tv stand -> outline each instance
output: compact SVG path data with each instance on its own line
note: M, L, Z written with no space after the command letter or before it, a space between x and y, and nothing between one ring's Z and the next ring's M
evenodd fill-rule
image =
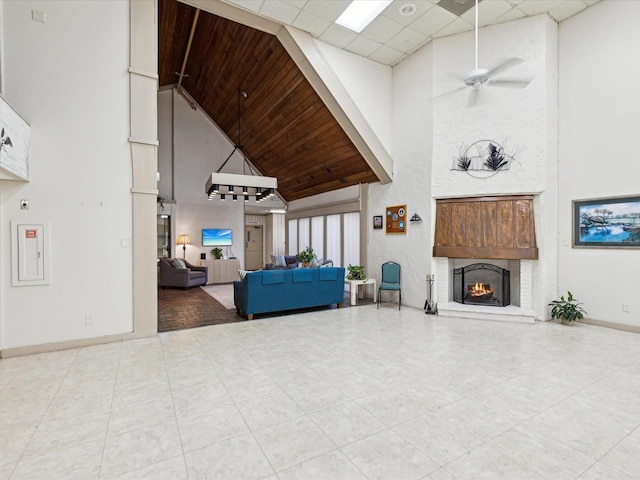
M236 280L239 280L238 271L240 268L240 264L238 258L231 258L227 259L220 259L200 260L200 266L208 266L208 275L207 284L230 283Z

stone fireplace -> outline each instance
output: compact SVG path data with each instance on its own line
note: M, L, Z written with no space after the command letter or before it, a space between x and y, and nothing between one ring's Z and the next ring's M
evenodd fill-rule
M536 315L532 307L533 291L533 270L538 254L536 245L533 208L533 196L528 195L498 197L494 196L437 200L435 238L433 254L436 265L437 277L444 280L437 283L438 313L442 316L529 323L534 323Z

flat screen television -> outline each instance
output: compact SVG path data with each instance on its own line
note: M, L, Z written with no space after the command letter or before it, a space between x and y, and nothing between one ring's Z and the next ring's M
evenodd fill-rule
M205 246L217 247L222 246L233 246L232 235L232 229L202 229L202 245Z

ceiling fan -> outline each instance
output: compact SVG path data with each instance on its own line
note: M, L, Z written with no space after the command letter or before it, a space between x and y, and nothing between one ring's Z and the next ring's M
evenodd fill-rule
M475 68L467 73L462 79L465 85L438 96L440 97L445 96L470 87L471 89L466 107L471 107L477 104L481 86L491 86L511 88L526 88L533 79L524 79L520 80L508 79L497 79L495 76L523 62L524 59L517 57L509 58L498 65L490 69L482 68L478 68L478 6L479 0L475 0ZM458 80L461 77L457 76Z

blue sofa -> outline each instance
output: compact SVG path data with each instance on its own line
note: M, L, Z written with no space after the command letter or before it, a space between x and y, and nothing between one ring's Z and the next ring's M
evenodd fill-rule
M344 299L344 287L345 269L341 267L326 267L324 268L303 268L283 270L268 270L248 272L242 280L234 282L234 301L238 314L246 315L250 321L255 314L329 305L335 303L340 307Z

